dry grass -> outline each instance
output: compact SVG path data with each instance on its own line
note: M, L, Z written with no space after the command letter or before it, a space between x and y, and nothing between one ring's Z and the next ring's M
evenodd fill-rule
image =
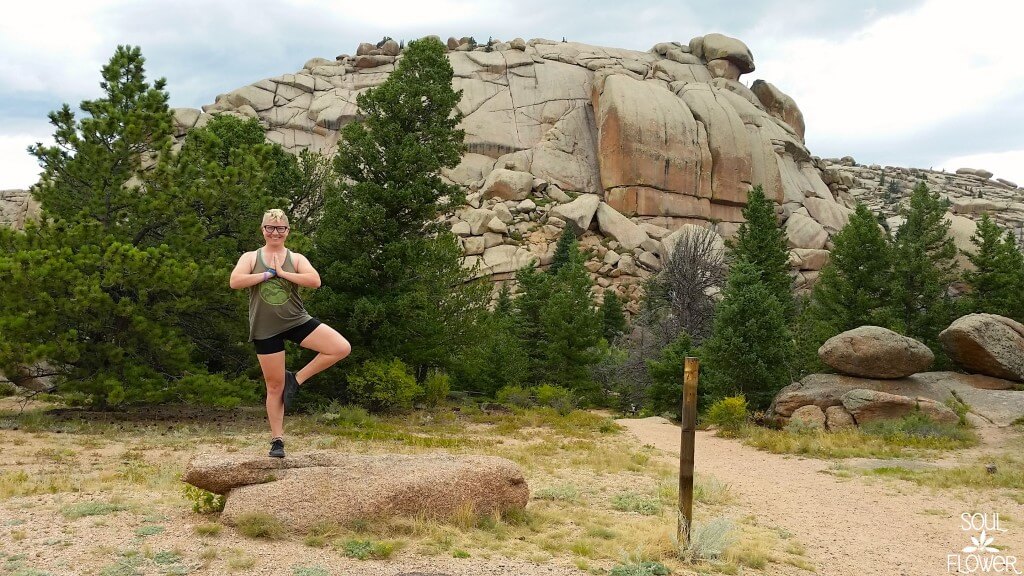
M777 430L746 424L735 434L746 444L772 453L795 454L820 458L851 458L856 457L879 458L898 458L919 456L974 446L979 442L977 437L971 430L953 426L936 426L926 430L907 432L895 426L887 428L881 427L870 432L855 428L834 431L814 430Z
M696 568L731 573L773 562L799 563L794 546L746 517L731 521L733 541L716 560L687 560L673 541L678 490L675 464L651 447L637 447L608 416L578 410L562 416L552 409L533 409L506 414L486 413L470 405L457 412L443 409L383 418L347 407L330 407L324 414L289 417L289 444L294 450L333 449L357 453L448 453L487 454L509 458L522 466L533 492L526 510L504 515L477 515L467 508L453 522L441 523L425 517L380 519L347 526L321 525L304 534L288 534L271 518L243 518L236 529L221 530L215 514L197 515L181 490L180 473L198 444L205 449L260 454L266 450L266 434L257 409L241 423L224 426L201 422L172 424L141 421L128 424L83 421L28 411L24 414L0 413L0 428L19 428L6 434L24 443L12 442L13 457L0 467L0 507L39 506L60 516L62 508L84 501L124 505L129 511L110 515L110 525L98 529L121 532L160 551L171 548L177 533L193 540L198 534L209 546L177 551L176 564L205 568L213 573L245 572L257 566L258 557L248 550L253 538L271 538L352 558L385 558L406 555L510 559L538 562L569 561L586 570L607 572L627 558L661 563L677 572ZM695 478L695 523L736 515L730 488L712 477ZM109 552L89 561L94 573L140 568L136 558L113 557ZM146 514L163 516L159 524L131 521ZM141 555L147 567L157 561Z

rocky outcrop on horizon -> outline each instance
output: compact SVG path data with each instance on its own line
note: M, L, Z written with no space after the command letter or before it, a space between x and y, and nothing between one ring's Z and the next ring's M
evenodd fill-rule
M882 215L889 230L895 232L903 222L900 210L908 201L913 188L922 181L951 203L946 218L950 223L950 234L959 250L973 251L974 247L970 240L976 230L976 220L986 213L1005 230L1013 231L1021 244L1024 240L1024 191L1016 183L1000 178L993 178L994 174L984 169L960 168L954 173L927 169L858 164L851 156L838 159L821 159L822 175L830 189L844 206L852 208L860 201L875 213ZM959 256L961 266L968 265L966 258Z

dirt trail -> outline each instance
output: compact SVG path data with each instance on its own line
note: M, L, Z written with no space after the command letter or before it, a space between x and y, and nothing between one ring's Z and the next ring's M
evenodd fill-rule
M767 453L744 445L740 441L715 437L712 432L696 432L696 470L728 484L739 500L738 508L757 517L761 524L788 529L807 549L807 556L821 575L935 576L947 573L947 555L959 553L976 533L962 531L960 514L964 512L1002 512L1001 527L1008 531L995 535L993 543L1002 549L1001 554L1018 556L1017 568L1024 572L1024 508L1003 496L992 502L982 492L975 498L968 493L955 495L948 491L937 492L911 483L859 477L841 478L829 473L830 461ZM660 417L616 420L640 441L679 457L680 428Z

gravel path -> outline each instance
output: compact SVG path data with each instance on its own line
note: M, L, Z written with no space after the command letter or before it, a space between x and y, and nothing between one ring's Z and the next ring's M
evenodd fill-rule
M737 507L757 517L761 524L780 527L792 532L797 540L806 546L808 559L816 566L818 575L934 576L947 573L947 555L959 553L977 533L962 531L960 514L970 512L1002 513L1001 527L1008 531L994 535L994 544L1001 548L1001 554L1020 556L1016 566L1024 573L1024 507L1005 497L990 501L983 493L953 495L951 491L936 492L909 482L858 477L841 478L829 473L830 461L767 453L744 445L740 441L715 437L711 431L696 432L695 469L728 484L738 499ZM678 457L681 429L660 417L616 420L643 444L649 444ZM962 456L969 458L971 454L966 450Z

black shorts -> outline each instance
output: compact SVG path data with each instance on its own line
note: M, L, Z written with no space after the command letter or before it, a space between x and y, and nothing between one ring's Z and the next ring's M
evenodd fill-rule
M271 354L284 351L285 347L284 341L287 339L297 343L300 343L316 329L322 323L315 318L312 318L305 323L287 330L283 332L265 339L254 339L253 343L256 349L257 354Z

